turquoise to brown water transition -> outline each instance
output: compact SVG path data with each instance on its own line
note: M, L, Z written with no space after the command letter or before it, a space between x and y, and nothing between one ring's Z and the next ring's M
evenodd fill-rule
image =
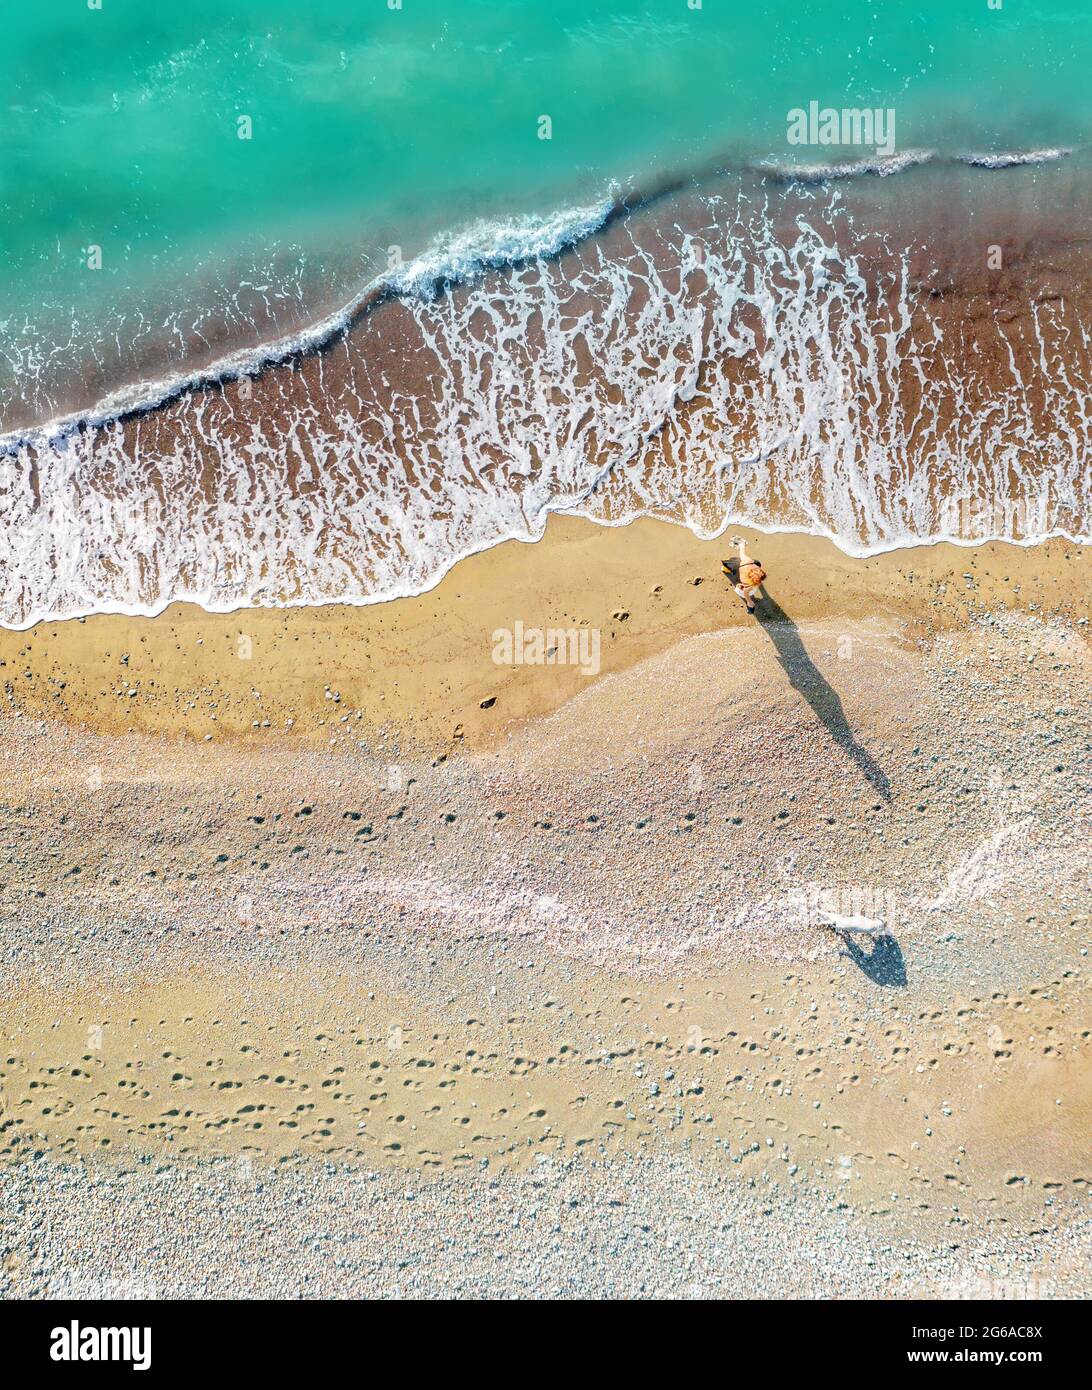
M5 149L0 174L8 268L0 317L0 623L22 628L43 617L110 611L148 614L181 597L220 611L243 605L373 601L430 587L459 557L511 537L538 538L550 511L576 511L612 525L652 513L712 536L735 522L825 534L854 554L933 540L1089 536L1089 224L1092 16L1075 0L1041 13L834 3L756 4L744 14L659 0L642 5L419 3L402 8L198 3L154 13L134 0L115 0L100 11L27 6L7 18Z

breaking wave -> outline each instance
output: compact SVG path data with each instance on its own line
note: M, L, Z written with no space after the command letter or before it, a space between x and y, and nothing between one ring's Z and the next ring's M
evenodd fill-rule
M1074 152L1070 147L1059 147L991 153L966 153L947 156L932 150L910 150L883 156L868 157L836 163L809 164L768 160L754 167L778 180L816 183L867 176L887 177L926 164L958 164L981 169L993 170L1052 163L1066 158Z
M418 296L431 299L441 290L480 275L483 271L554 255L595 232L616 206L614 196L595 205L564 210L546 217L528 216L505 222L481 222L434 243L424 254L379 276L348 303L300 331L266 343L234 352L195 372L180 372L155 379L131 383L103 397L92 410L76 412L39 426L0 433L0 452L25 444L53 440L78 427L98 427L135 412L154 409L186 391L258 374L266 366L319 348L347 328L360 311L388 296Z
M1060 147L1030 150L992 153L970 154L958 156L959 161L973 167L996 169L1051 163L1065 158L1073 153L1071 148Z
M461 557L509 538L537 540L551 511L573 511L613 526L647 514L671 519L709 537L736 523L824 534L858 555L936 539L1034 541L1056 534L1086 540L1092 506L1089 329L1069 300L1029 294L971 315L956 294L931 295L911 271L913 249L855 224L840 191L797 181L734 193L700 194L631 215L643 200L616 196L560 215L472 228L376 281L365 294L304 333L222 361L205 373L130 388L87 414L4 437L0 461L0 623L24 629L40 619L109 610L144 615L182 598L219 612L245 606L373 602L430 588Z

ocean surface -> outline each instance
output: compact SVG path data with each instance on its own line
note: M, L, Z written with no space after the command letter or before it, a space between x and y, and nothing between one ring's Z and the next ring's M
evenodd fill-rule
M430 585L460 556L509 536L537 537L550 510L577 510L614 524L651 511L712 535L733 521L824 532L856 553L937 538L1089 535L1089 215L1092 11L1086 0L1004 5L833 0L787 3L411 0L390 4L104 0L101 7L44 0L4 10L0 147L0 621L11 625L105 609L148 613L181 596L221 609L251 603L368 602ZM801 111L808 144L789 139Z

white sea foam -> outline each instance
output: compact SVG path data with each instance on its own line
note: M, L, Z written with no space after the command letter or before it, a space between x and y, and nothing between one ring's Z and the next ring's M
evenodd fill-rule
M762 172L783 180L792 180L805 183L830 181L865 176L887 177L933 161L936 153L931 150L910 150L890 155L869 157L835 163L809 164L768 160L755 166Z
M614 194L592 205L563 209L546 216L531 215L498 222L481 221L446 237L439 238L420 256L373 279L364 290L335 311L294 333L225 355L197 371L182 371L151 380L134 381L104 396L91 410L73 412L32 427L0 433L0 453L25 443L37 446L80 428L102 427L129 413L154 408L184 392L210 385L256 375L270 364L317 349L346 328L365 303L384 293L432 298L441 290L469 279L485 270L551 256L589 236L602 224L614 206Z
M549 216L528 216L497 222L482 221L437 241L422 255L400 269L391 271L383 277L381 283L396 294L430 298L443 288L466 281L486 270L516 265L524 261L550 257L581 242L601 226L614 206L614 195L591 205L563 210Z
M987 153L970 153L957 156L959 162L975 167L997 169L1054 162L1065 158L1074 152L1070 147L1057 147L1018 151Z
M268 410L235 412L227 393L187 389L158 411L12 439L0 460L0 622L24 628L39 618L105 610L151 614L177 598L220 612L251 604L365 603L429 588L457 559L507 538L537 539L551 511L573 511L614 526L646 514L671 518L708 537L735 523L828 534L854 554L946 537L970 543L996 536L1027 543L1053 533L1085 537L1092 503L1087 382L1069 345L1089 338L1063 301L1027 306L1038 359L1029 361L1001 315L991 329L1008 372L981 377L973 355L951 360L930 306L911 285L907 251L854 232L838 196L791 189L794 234L784 237L785 206L710 198L707 226L622 226L610 241L579 238L607 217L607 207L471 236L400 272L399 363L413 367L412 382L403 382L362 323L323 354L272 369L261 385ZM946 511L946 496L975 503L972 513ZM435 294L438 284L462 280L458 292ZM574 247L563 267L549 257Z
M760 162L756 167L759 171L782 180L792 180L804 183L817 183L867 176L887 177L926 164L953 162L976 168L991 170L1056 162L1073 154L1073 147L1051 147L1025 150L979 153L971 152L942 157L936 150L918 149L904 151L887 156L864 157L840 162L804 163L770 160Z

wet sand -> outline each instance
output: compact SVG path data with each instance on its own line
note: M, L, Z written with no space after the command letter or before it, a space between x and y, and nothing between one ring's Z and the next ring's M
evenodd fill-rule
M590 685L579 663L507 665L494 661L497 631L579 629L599 633L599 675L615 674L667 649L687 636L753 625L721 575L721 559L734 553L729 536L703 542L681 527L645 519L624 527L602 528L575 517L554 516L537 546L511 541L465 560L429 593L386 604L295 609L244 609L221 616L184 603L172 605L154 620L113 615L38 625L28 633L0 629L0 671L9 708L106 733L147 732L219 742L226 738L268 743L285 733L344 749L382 737L426 751L493 745L523 719L551 712ZM1087 610L1088 549L1060 539L1029 550L1000 543L971 548L942 544L852 560L830 542L802 535L760 535L751 528L737 530L772 575L770 590L793 621L813 624L865 619L906 639L960 625L969 611L1033 611L1077 621Z

